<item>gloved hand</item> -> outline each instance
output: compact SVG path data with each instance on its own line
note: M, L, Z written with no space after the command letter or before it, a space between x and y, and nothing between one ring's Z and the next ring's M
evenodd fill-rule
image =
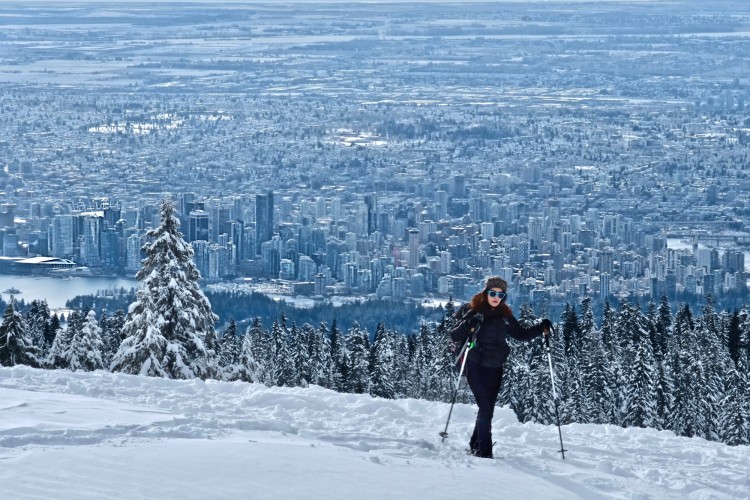
M550 334L553 328L553 324L549 319L545 318L541 320L541 325L543 329L545 335Z

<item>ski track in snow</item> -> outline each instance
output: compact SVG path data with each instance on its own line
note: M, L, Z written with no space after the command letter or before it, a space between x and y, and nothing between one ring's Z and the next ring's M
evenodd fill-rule
M335 447L347 450L346 457L362 459L378 466L400 467L429 465L451 471L458 478L467 471L498 467L510 475L546 481L558 493L563 490L572 498L750 498L750 448L677 437L671 432L646 429L628 429L607 425L567 425L562 428L567 457L561 460L557 427L519 423L509 408L497 408L493 426L497 461L489 461L467 456L465 450L475 413L474 406L457 404L453 411L448 439L443 443L437 433L443 430L449 404L410 399L388 400L333 392L315 386L307 388L269 388L258 384L167 380L103 372L81 373L15 367L0 369L0 464L11 462L26 454L69 447L148 447L150 443L177 439L200 440L223 440L230 449L237 442L263 444L273 449L304 448L307 455L317 448Z

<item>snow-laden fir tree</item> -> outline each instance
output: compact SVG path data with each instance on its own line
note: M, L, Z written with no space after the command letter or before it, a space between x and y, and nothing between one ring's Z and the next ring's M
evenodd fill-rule
M702 412L705 416L706 425L701 436L710 440L719 440L720 402L725 392L725 382L734 364L729 355L727 331L724 325L729 322L729 318L716 312L713 303L713 298L709 295L707 299L707 304L703 307L701 316L695 326L702 341L699 349L705 353L706 365L706 379L705 396L702 401Z
M431 370L434 375L434 381L431 385L431 399L439 401L450 402L454 391L455 355L450 349L451 342L450 333L455 321L449 317L444 317L438 324L433 327L432 346L433 353Z
M740 316L740 312L735 310L727 326L727 338L729 354L730 357L735 364L738 362L742 348L742 321Z
M432 379L432 374L430 373L431 363L431 358L429 337L430 337L428 324L422 323L418 333L414 338L414 353L411 360L410 367L409 378L411 382L409 397L421 399L428 399L430 392L430 386Z
M672 365L674 358L669 356L665 351L662 355L663 359L656 362L657 372L656 395L656 405L657 417L653 426L658 429L664 429L668 428L669 422L674 411L674 382Z
M658 348L655 347L654 351L656 359L662 361L667 357L667 353L672 340L672 314L670 305L667 296L662 296L658 310L658 319L656 323L657 342Z
M701 341L697 338L696 327L689 305L685 304L680 309L675 317L674 328L673 366L675 383L674 394L674 410L667 427L680 435L691 437L702 434L704 425L703 416L698 414L702 405L700 398L705 392L706 373L704 367L705 360L703 354L696 351L695 346L699 345Z
M297 363L301 363L300 375L306 384L314 384L319 385L321 373L320 368L320 352L323 347L317 336L315 329L308 323L304 323L300 331L301 341L299 345L298 359ZM303 352L306 359L302 360Z
M520 422L526 422L533 419L542 422L541 413L536 414L535 398L540 397L548 399L551 392L549 388L550 377L545 364L542 372L535 371L536 366L533 359L522 353L523 347L513 346L513 351L504 367L503 381L497 403L502 406L508 404ZM544 388L540 393L535 391L540 385ZM537 378L543 379L540 384Z
M740 335L740 350L745 352L750 356L750 312L746 305L739 311Z
M246 333L246 341L243 345L243 357L247 346L254 362L246 365L253 368L254 377L252 381L268 385L273 385L274 363L274 344L272 336L272 331L264 328L259 318L255 317Z
M59 328L54 340L45 360L45 366L54 369L66 369L70 367L70 349L73 339L83 326L82 317L78 310L74 310L69 314L66 328Z
M348 392L349 382L349 373L348 352L346 340L337 326L336 318L334 319L329 332L331 364L330 375L330 388L339 392Z
M683 304L680 308L675 316L673 324L673 334L671 338L672 341L669 350L674 353L681 349L689 351L693 345L694 340L693 335L695 328L695 323L692 312L688 304Z
M502 406L508 404L514 411L519 421L524 422L532 418L532 394L527 390L526 383L530 373L528 360L531 347L530 343L524 342L518 342L508 337L508 342L511 347L511 355L504 368L503 381L497 403ZM518 320L523 327L527 327L535 323L537 319L532 306L525 303L520 306Z
M370 369L371 375L370 394L377 397L392 399L396 395L394 383L395 365L394 366L396 345L395 339L392 333L386 329L382 322L377 325L375 338L371 348Z
M662 297L662 302L658 309L653 300L649 302L646 316L654 360L654 374L656 414L649 427L664 429L665 416L671 411L671 400L673 389L671 377L671 372L665 371L671 366L670 359L666 356L669 340L669 333L671 321L671 316L665 320L662 311L669 312L669 306L666 297Z
M48 332L50 325L50 311L46 300L33 300L28 310L25 315L25 322L27 329L27 335L30 340L39 350L40 357L45 356L52 343L47 341L50 336Z
M221 370L219 366L220 341L215 330L213 327L206 332L203 338L203 343L208 363L207 368L207 372L212 377L220 379L221 377ZM214 314L214 318L218 319L218 317Z
M574 307L566 303L564 310L561 314L559 327L564 349L564 353L567 358L576 357L579 350L580 342L580 327L577 314Z
M161 226L148 232L149 242L144 245L143 249L146 256L136 277L140 281L136 294L136 301L130 305L126 322L123 328L124 339L113 359L111 366L112 371L179 379L206 378L213 377L218 364L205 344L206 337L215 337L214 324L218 318L212 311L210 303L198 286L200 275L193 261L193 248L184 241L179 229L179 223L173 201L167 198L160 205Z
M101 329L95 313L92 309L87 314L82 326L73 335L67 352L68 368L74 371L91 371L103 368L102 351L104 345L101 338Z
M326 388L333 389L333 364L331 352L330 334L326 322L321 322L316 330L315 335L317 342L313 342L313 351L311 354L311 365L313 372L311 376L311 382Z
M101 335L104 346L102 350L102 358L105 367L109 367L111 362L123 339L121 336L126 317L125 313L122 309L118 309L113 315L108 315L104 310L99 320L99 324L102 329Z
M293 355L293 347L290 341L290 335L286 323L286 318L282 315L280 321L275 321L272 326L271 331L273 351L272 353L273 365L272 377L269 385L293 387L297 378Z
M657 406L656 402L657 396L656 389L657 373L651 340L648 336L642 336L637 345L632 346L636 353L626 378L627 382L625 390L623 416L623 424L627 427L652 427L657 417Z
M584 394L583 404L580 422L602 424L608 422L608 415L614 413L616 409L610 408L612 404L612 392L617 389L614 386L614 371L611 364L617 361L608 358L598 330L597 332L589 297L582 300L580 317L581 333L583 339L580 360L581 382L581 389Z
M529 349L526 359L528 363L523 363L523 369L517 367L518 373L528 373L528 379L524 392L526 396L526 414L523 421L533 420L540 423L547 424L555 424L555 404L552 386L553 381L549 370L548 357L542 347L542 342L534 340L528 343ZM557 390L558 398L561 393ZM555 383L559 382L555 378Z
M233 380L237 380L262 383L263 372L261 365L263 362L264 351L263 347L264 332L261 321L259 317L255 317L247 329L243 339L240 356L240 360L236 368L232 370L231 376Z
M509 337L508 342L511 347L511 355L505 365L503 383L501 390L501 405L504 400L504 394L507 390L509 396L509 402L520 422L532 421L547 422L549 405L553 403L550 373L545 346L541 341L519 342ZM564 336L562 330L562 322L567 312L563 312L550 340L552 358L559 406L563 408L566 403L568 373ZM521 326L528 327L537 323L539 319L530 304L521 304L518 319ZM570 308L565 309L570 313Z
M46 334L46 344L51 347L55 339L58 332L61 328L61 323L60 319L56 313L53 313L50 318L48 328ZM40 362L43 360L40 358Z
M394 389L396 397L406 397L409 392L410 382L409 378L410 358L409 342L410 337L401 333L392 332L392 336L395 337L395 351L393 357L393 370L392 374ZM458 396L461 398L462 394Z
M349 383L348 392L360 394L369 393L370 387L370 361L369 363L370 354L369 335L366 329L363 329L356 320L349 329L347 337L349 376Z
M37 347L33 345L27 334L25 322L22 314L18 311L14 297L12 295L4 312L2 322L0 325L0 366L14 366L20 364L31 366L37 366L38 362L37 357L38 351Z
M578 422L582 409L582 396L580 374L578 367L581 342L580 337L580 328L576 311L569 303L561 314L558 329L560 334L551 344L551 350L556 384L559 400L559 414L561 423Z
M222 373L222 379L228 381L241 380L242 376L239 374L241 370L241 360L243 340L243 336L239 334L236 321L232 319L221 337L219 343L219 363Z
M293 322L289 332L291 351L292 364L294 368L294 373L293 386L308 387L310 376L310 352L307 335L308 331L303 328L301 329Z
M719 432L721 441L731 446L750 444L750 369L748 365L748 357L746 352L742 352L739 356L736 364L731 370L728 377L728 389L720 406Z
M308 387L309 367L309 352L306 339L302 331L294 321L289 331L289 339L291 364L293 368L292 377L290 381L290 386Z

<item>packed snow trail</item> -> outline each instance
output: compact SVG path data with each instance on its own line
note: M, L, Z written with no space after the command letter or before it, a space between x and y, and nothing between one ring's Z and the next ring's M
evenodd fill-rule
M105 372L79 373L15 367L0 370L0 497L16 499L147 499L156 498L207 499L348 498L355 494L358 500L390 498L452 499L465 496L501 493L508 498L746 498L750 487L750 448L677 437L670 432L599 425L563 425L567 460L560 459L557 427L518 423L511 410L498 407L494 421L495 461L466 456L465 450L475 411L471 405L455 405L449 437L442 445L440 435L450 405L413 399L385 400L359 395L337 393L320 388L269 388L258 384L170 380Z

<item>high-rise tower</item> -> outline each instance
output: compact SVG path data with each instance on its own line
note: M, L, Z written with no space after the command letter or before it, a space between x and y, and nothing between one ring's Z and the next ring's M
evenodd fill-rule
M256 250L256 255L260 255L261 246L263 242L270 241L273 235L273 216L274 208L273 195L272 191L268 191L267 194L256 194L255 211Z

